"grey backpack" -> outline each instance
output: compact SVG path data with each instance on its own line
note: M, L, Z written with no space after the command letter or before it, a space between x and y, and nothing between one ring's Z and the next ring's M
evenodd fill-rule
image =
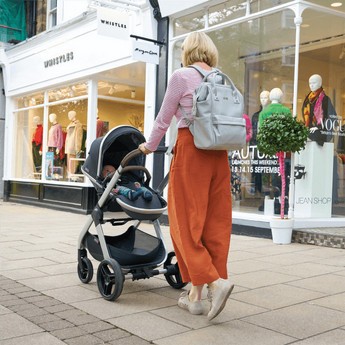
M197 70L203 77L201 84L195 91L193 97L193 105L191 114L188 116L181 106L180 107L185 120L194 138L194 143L197 148L208 150L237 150L243 148L246 143L246 130L245 121L243 117L243 96L237 89L229 77L217 69L214 69L207 73L196 65L188 66Z

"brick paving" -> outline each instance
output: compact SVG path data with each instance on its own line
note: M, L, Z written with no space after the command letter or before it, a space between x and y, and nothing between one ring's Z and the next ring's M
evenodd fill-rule
M42 332L46 332L59 339L64 343L72 345L77 345L81 344L85 345L108 344L121 344L120 339L127 338L131 339L131 344L136 342L136 337L125 331L120 329L109 323L67 304L45 295L13 280L0 275L0 304L10 311L19 315L42 329ZM137 344L148 344L150 343L138 339ZM124 345L130 339L125 339ZM1 344L6 342L0 341Z

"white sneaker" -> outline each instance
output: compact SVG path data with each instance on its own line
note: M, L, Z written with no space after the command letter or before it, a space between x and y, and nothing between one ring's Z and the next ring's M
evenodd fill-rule
M203 306L201 301L200 301L191 302L189 299L189 291L184 291L186 292L182 292L178 301L178 306L183 309L188 310L190 313L194 315L198 315L203 314Z
M209 288L208 294L207 296L211 304L210 310L207 316L209 320L211 320L217 316L224 308L229 297L234 287L234 284L232 284L227 280L220 279L215 283L215 287L211 288Z

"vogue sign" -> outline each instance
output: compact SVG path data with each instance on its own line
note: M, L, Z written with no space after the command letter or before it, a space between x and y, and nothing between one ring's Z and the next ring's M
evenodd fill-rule
M109 36L114 38L126 40L129 38L129 17L127 14L113 10L109 9L101 8L97 8L97 33L101 35Z

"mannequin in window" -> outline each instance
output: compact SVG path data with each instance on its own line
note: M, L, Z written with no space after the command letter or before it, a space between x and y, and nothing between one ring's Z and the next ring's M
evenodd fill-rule
M77 155L81 150L83 134L83 130L81 122L77 118L77 113L74 111L68 111L68 117L71 122L67 127L66 131L67 133L65 143L65 152L67 155L67 171L69 175L75 173L77 164L75 160L71 160L71 158L76 158Z
M309 79L309 83L310 91L306 97L303 103L302 110L302 120L306 126L310 129L309 139L313 141L317 142L318 145L323 146L324 143L332 140L332 134L328 133L322 133L323 129L323 125L327 119L331 119L336 118L337 115L330 99L325 93L322 86L322 79L320 75L314 73Z
M42 152L43 132L43 128L40 117L38 116L34 116L33 121L35 127L32 139L32 151L34 166L36 171L39 172L41 171L42 159Z
M252 137L250 141L251 146L252 145L256 145L257 143L257 138L256 140L258 129L259 115L261 111L267 107L269 103L269 96L270 92L266 90L265 90L260 93L260 101L261 105L259 110L252 115Z
M105 128L105 126L104 121L103 121L100 119L98 109L97 110L97 114L96 131L96 138L101 137L106 133Z
M282 90L279 88L275 88L270 91L269 98L271 102L267 107L260 112L259 117L259 129L263 121L271 115L276 114L283 114L287 115L292 116L291 111L289 108L281 104L281 102L283 94Z
M63 133L61 125L57 122L57 114L53 113L49 115L49 120L51 124L48 135L48 150L54 152L54 155L59 155L60 151L63 146Z
M270 91L269 96L271 103L264 109L260 112L259 119L259 130L260 132L260 127L265 119L272 115L277 114L283 114L287 116L292 116L291 110L287 107L280 103L284 94L280 88L275 88ZM271 189L275 198L274 211L275 214L279 214L280 210L280 203L278 198L281 193L281 180L277 173L273 173L268 175L270 175ZM287 196L289 192L288 190L289 182L288 176L290 169L290 160L288 156L285 160L285 166L286 182L287 190L285 194ZM285 202L285 214L288 210L288 202ZM289 153L286 154L289 155Z
M252 122L252 136L250 141L250 145L255 146L257 145L257 136L259 119L259 115L262 110L266 108L269 103L269 91L265 90L263 90L260 94L260 109L253 114L251 122ZM257 172L256 173L254 168L254 172L252 174L252 181L254 184L254 189L253 193L257 193L261 194L262 192L262 174ZM258 153L256 147L254 150L254 160L258 160Z

